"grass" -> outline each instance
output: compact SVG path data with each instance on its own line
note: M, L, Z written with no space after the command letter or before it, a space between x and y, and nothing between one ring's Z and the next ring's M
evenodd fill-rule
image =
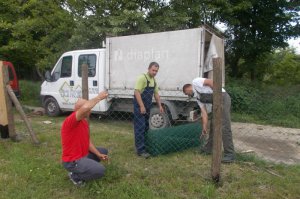
M238 113L233 112L231 113L232 121L235 122L254 123L256 124L267 125L279 126L293 128L300 128L300 118L295 117L290 115L286 117L284 117L281 115L278 116L274 115L275 116L269 119L262 119L258 116L254 114L250 114Z
M41 142L41 146L33 146L28 135L24 124L16 114L15 120L17 132L22 132L23 139L20 143L15 143L8 140L0 140L0 198L110 198L193 198L271 198L297 198L300 194L300 166L274 165L260 160L253 156L238 155L237 163L222 166L222 186L216 187L210 180L211 157L199 155L195 148L181 152L160 156L145 160L136 156L134 152L132 125L130 121L120 121L106 120L98 121L94 119L90 121L91 137L95 145L107 147L110 152L110 161L106 164L106 174L103 179L90 182L84 188L76 188L67 177L67 173L60 164L61 149L60 142L60 127L65 116L53 118L45 116L31 117L31 124ZM44 120L50 120L52 124L43 124Z

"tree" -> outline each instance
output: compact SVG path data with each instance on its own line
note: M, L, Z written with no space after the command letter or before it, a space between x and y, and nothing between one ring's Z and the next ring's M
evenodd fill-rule
M219 13L222 22L226 23L228 29L225 33L229 36L226 49L227 49L227 59L231 67L231 75L235 77L241 77L245 72L249 72L252 80L255 79L258 66L256 62L264 57L268 53L277 48L281 47L283 48L288 46L287 39L294 37L300 36L299 25L299 13L300 5L299 1L273 0L228 0L226 1L213 1L213 3L216 7L223 8L216 11ZM244 59L245 71L241 71L239 67L239 62Z
M1 37L0 44L0 54L2 58L12 61L17 67L18 72L23 77L35 78L33 71L39 71L42 69L53 65L59 54L68 49L68 46L66 42L72 36L74 25L75 25L72 16L62 6L62 2L46 0L45 1L27 0L20 1L16 0L0 0L0 33Z
M114 36L136 34L150 32L153 30L147 25L146 14L148 9L148 5L152 1L142 0L137 1L121 0L112 0L108 1L104 0L87 0L83 1L67 0L65 4L66 6L71 12L77 24L75 32L70 41L75 49L82 48L97 48L102 47L102 42L105 41L106 36Z
M266 68L267 68L266 72L264 76L264 81L281 85L293 85L300 84L300 55L295 54L295 51L292 49L280 49L282 50L277 50L273 53L270 53L266 58L266 59L261 62L259 62L259 64L263 64L267 66Z
M198 27L203 24L207 24L211 26L213 26L219 21L219 17L215 12L217 8L213 3L212 5L210 0L203 0L199 1L195 0L171 0L170 2L170 6L175 12L180 13L185 13L188 18L186 25L187 28L193 28Z
M155 32L191 28L197 27L201 25L201 21L209 23L214 23L213 20L216 21L216 17L208 6L193 0L184 1L178 0L172 0L168 2L163 0L137 0L133 1L127 0L112 0L108 1L100 0L87 0L83 1L67 0L66 5L72 12L77 24L76 30L71 40L75 48L91 48L100 47L106 36L116 36ZM201 20L203 15L205 20ZM88 28L88 32L84 30Z

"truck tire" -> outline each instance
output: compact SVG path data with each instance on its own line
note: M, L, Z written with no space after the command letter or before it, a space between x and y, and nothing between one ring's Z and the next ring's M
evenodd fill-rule
M166 113L161 114L159 108L157 107L152 107L150 111L149 124L149 128L153 130L158 129L160 129L168 127L171 125L171 117L166 107L165 112Z
M57 102L53 97L50 97L46 99L44 105L46 114L49 116L58 116L62 113L61 112L60 108Z

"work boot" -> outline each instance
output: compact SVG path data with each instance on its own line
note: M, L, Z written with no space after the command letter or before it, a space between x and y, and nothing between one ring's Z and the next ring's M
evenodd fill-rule
M208 147L201 147L199 151L200 154L205 155L211 155L212 153L212 151L208 149L206 148Z
M78 180L74 179L73 174L74 173L70 172L68 174L69 178L74 185L78 187L81 187L85 186L85 182L82 180Z
M150 158L152 156L150 154L146 152L141 152L143 153L138 153L138 156L140 156L146 159Z
M221 161L223 163L233 163L235 159L235 155L233 154L225 154Z

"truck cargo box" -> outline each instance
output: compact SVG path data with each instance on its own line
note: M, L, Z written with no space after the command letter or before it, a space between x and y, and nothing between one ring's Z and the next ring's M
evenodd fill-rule
M179 98L184 97L183 93L177 91L181 91L183 85L191 82L194 78L203 76L203 72L207 72L212 70L209 56L206 60L208 53L212 56L216 54L216 48L222 53L222 49L216 47L223 46L223 40L218 38L211 34L205 34L206 30L202 28L191 29L165 32L145 34L107 38L106 43L107 52L106 57L106 69L107 73L106 82L106 87L110 90L110 94L121 95L125 95L129 94L132 96L135 83L137 76L146 72L150 62L154 61L159 63L160 67L156 80L159 86L161 97L172 97L176 96ZM221 45L215 46L216 44L221 42ZM204 62L208 64L204 68ZM210 44L214 45L212 48Z

